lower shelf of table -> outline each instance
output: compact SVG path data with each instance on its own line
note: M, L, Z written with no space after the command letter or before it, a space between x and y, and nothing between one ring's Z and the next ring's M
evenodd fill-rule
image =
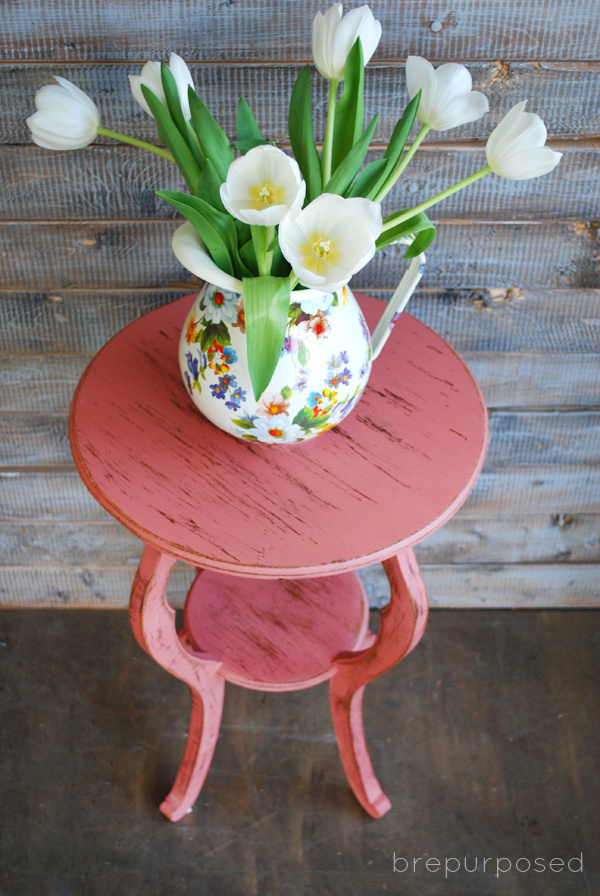
M314 685L331 677L334 671L333 660L340 654L367 646L372 637L368 629L368 603L362 584L354 572L312 579L265 579L234 577L207 570L200 570L188 594L184 612L184 632L194 649L221 663L220 672L226 680L250 688L275 691L297 690Z

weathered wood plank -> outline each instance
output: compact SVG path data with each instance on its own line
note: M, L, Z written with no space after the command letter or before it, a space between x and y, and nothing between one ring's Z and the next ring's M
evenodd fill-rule
M193 291L191 276L175 260L170 244L176 221L82 222L5 223L0 226L0 256L4 261L4 288L54 291L69 288L137 287L188 282ZM597 288L600 284L600 261L598 228L567 222L482 223L446 220L439 228L435 243L428 253L428 264L422 284L428 288L495 287L499 283L506 287ZM367 289L375 283L381 288L395 288L404 268L403 249L391 246L377 253L372 262L352 280L353 287Z
M595 465L591 469L558 465L507 467L497 471L483 471L474 489L460 513L471 519L524 516L530 514L546 514L552 518L577 514L597 513L600 490L600 469ZM42 469L0 469L0 520L8 521L111 522L111 517L90 495L74 468Z
M419 289L409 304L409 312L442 335L460 352L497 352L597 353L600 345L600 291L589 289L568 290L490 289L476 290L445 289L436 292L426 289ZM3 349L7 352L94 352L100 349L114 334L140 315L182 296L197 287L185 284L179 287L143 289L32 291L0 291L0 328ZM390 297L389 291L366 287L365 291L386 300Z
M553 562L586 563L600 562L600 513L583 515L530 515L511 518L470 518L464 511L415 548L421 564L492 563L548 563ZM62 522L61 523L23 522L0 523L0 567L89 567L98 568L135 567L141 558L143 543L117 522L101 523Z
M600 406L600 353L491 352L467 352L461 354L474 374L484 394L488 408L554 408L558 406ZM68 409L77 384L93 354L36 354L0 354L0 411L14 411L31 413L64 411Z
M431 566L425 565L421 569L431 607L480 608L504 608L597 607L600 601L598 589L598 564L562 564L473 565ZM389 599L389 591L379 568L375 567L362 577L368 592L371 606L384 606Z
M600 410L554 411L490 411L490 440L485 467L490 472L504 467L560 464L584 466L598 463L598 441L600 434ZM68 418L65 412L31 414L15 412L0 413L0 464L7 467L48 466L71 466L72 458L68 437Z
M431 607L491 608L598 607L598 564L575 564L529 564L497 565L459 564L452 566L425 565L421 568ZM68 607L123 608L127 606L135 569L53 568L19 567L0 570L0 605L4 607ZM389 601L389 585L380 566L359 572L373 607L383 606ZM170 579L168 597L173 606L182 606L194 573L188 567L176 566Z
M491 110L483 119L440 134L436 138L443 141L486 140L495 125L517 101L529 98L529 108L544 118L550 137L572 138L591 137L600 135L600 67L598 63L533 62L515 63L507 61L470 64L474 87L488 95ZM25 121L35 111L34 100L36 90L48 83L58 74L71 80L97 102L103 126L152 142L158 142L153 120L141 110L132 97L127 75L139 73L138 65L39 65L16 64L0 66L3 101L3 113L0 123L0 144L32 143ZM287 113L292 87L302 66L281 66L268 63L257 67L196 65L191 67L197 90L230 139L235 139L237 99L243 95L252 108L265 139L287 145ZM378 112L379 118L374 140L387 142L402 109L408 100L403 65L371 65L367 72L365 92L365 113L368 120ZM322 140L327 104L327 82L316 74L313 78L313 108L316 138Z
M313 0L300 4L292 0L254 4L216 4L207 0L180 0L173 11L165 10L164 0L145 0L142 28L140 24L139 5L131 1L108 5L100 0L90 0L83 6L75 0L31 0L25 5L17 0L4 0L0 53L4 59L59 60L143 60L165 56L174 49L186 58L207 61L302 60L310 57L312 19L323 4ZM427 9L406 0L373 0L370 6L384 28L376 59L391 62L415 52L433 59L535 58L540 59L596 59L599 38L597 10L591 0L572 0L568 4L554 3L550 6L542 0L507 7L502 3L482 4L474 0L457 0L447 12L443 7ZM443 28L435 33L430 27L436 15Z
M29 411L68 411L73 394L79 380L92 356L84 354L70 355L30 354L22 355L0 355L0 410Z
M75 153L53 153L35 146L0 148L4 187L0 194L0 220L81 219L92 217L96 220L174 218L175 210L154 194L159 189L188 190L177 168L154 155L123 145L113 147L93 145ZM585 222L598 216L598 171L600 164L600 148L559 143L556 147L564 152L559 171L550 182L546 177L517 182L493 176L482 179L474 188L461 191L435 208L437 219L454 218L497 220L550 220L571 218ZM384 214L423 201L481 168L484 160L483 147L469 145L459 149L435 144L422 148L384 203ZM367 162L381 157L381 150L368 153Z

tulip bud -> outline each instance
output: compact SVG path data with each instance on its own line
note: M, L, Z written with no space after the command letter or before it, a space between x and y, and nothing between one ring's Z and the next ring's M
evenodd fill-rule
M348 55L357 38L361 39L364 65L368 63L376 49L380 39L382 30L380 22L374 18L370 8L365 5L352 10L342 18L343 4L335 3L323 14L318 11L313 22L313 58L317 69L326 79L343 80L345 66Z
M523 111L527 101L522 101L512 108L491 134L486 145L486 153L488 164L494 173L508 179L520 180L538 177L553 170L561 159L562 154L554 151L544 145L547 137L546 128L541 118L535 114Z
M408 56L406 64L407 89L411 99L421 90L421 96L417 116L420 123L429 125L433 130L439 131L451 129L480 118L487 112L489 107L487 99L483 94L472 90L472 78L465 66L454 63L446 63L435 69L424 57Z
M59 76L54 76L59 85L46 85L38 91L35 97L35 104L38 111L28 118L26 122L32 134L33 141L39 146L54 150L69 150L81 148L91 143L96 137L100 119L98 110L95 104L87 95L71 82Z
M148 114L152 114L141 89L144 84L160 101L166 108L166 101L162 84L161 71L161 63L157 61L149 61L144 66L139 76L129 75L130 86L134 97L138 103ZM188 95L188 88L194 86L191 74L187 65L183 59L173 52L170 57L169 68L176 82L183 115L188 122L191 117Z

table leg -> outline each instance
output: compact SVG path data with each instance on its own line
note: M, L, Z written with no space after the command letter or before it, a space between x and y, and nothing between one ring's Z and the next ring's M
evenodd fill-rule
M142 648L170 673L188 684L192 700L189 730L183 758L172 789L159 808L171 821L177 821L190 811L202 787L211 762L220 726L224 695L224 679L218 673L220 663L193 650L177 632L175 624L175 612L166 599L167 582L175 559L151 547L146 547L138 568L132 589L130 603L130 619L135 637Z
M330 698L333 723L341 759L350 785L356 797L365 810L375 818L379 818L389 810L391 803L382 790L375 776L366 745L362 713L362 699L365 685L388 670L413 649L422 637L427 619L427 600L424 586L413 550L409 548L382 563L391 586L390 603L381 610L379 630L375 641L366 649L341 655L335 659L336 672L330 682Z

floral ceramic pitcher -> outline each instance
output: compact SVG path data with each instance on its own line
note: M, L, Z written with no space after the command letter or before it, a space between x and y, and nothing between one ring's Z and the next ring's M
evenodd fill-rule
M341 422L354 407L365 389L373 361L381 350L397 317L410 298L422 275L425 259L422 254L412 260L372 336L359 306L350 289L344 286L338 293L322 294L315 290L302 289L292 292L284 343L279 361L268 387L257 402L254 398L248 371L242 284L218 268L201 246L199 237L189 223L176 230L173 240L174 253L183 265L206 281L191 308L182 331L179 353L180 367L190 397L199 410L213 423L230 434L247 440L271 443L296 443L324 432Z

